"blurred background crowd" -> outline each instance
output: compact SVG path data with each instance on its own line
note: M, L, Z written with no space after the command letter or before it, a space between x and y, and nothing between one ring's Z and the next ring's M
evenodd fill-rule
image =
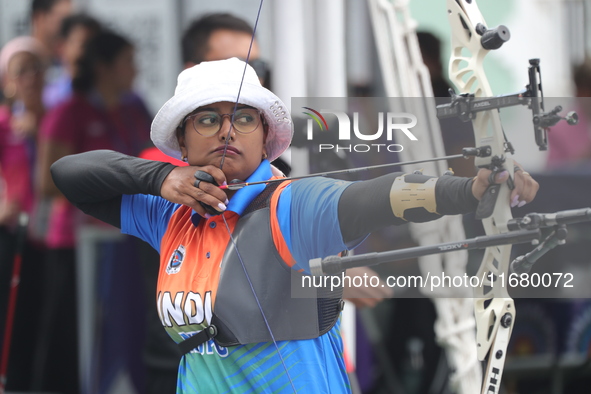
M113 149L127 154L184 165L159 153L150 143L149 132L153 114L172 93L178 71L204 61L247 57L259 1L183 2L91 1L61 0L7 0L0 3L0 97L0 341L11 327L7 390L18 392L131 392L174 393L179 354L161 327L154 305L158 255L140 242L119 238L113 241L110 229L78 212L62 197L50 178L49 168L59 157L96 149ZM331 70L318 59L303 60L307 40L298 35L306 25L289 27L290 10L295 2L277 1L266 4L249 60L264 84L285 100L299 96L383 96L368 14L362 1L327 1L321 5L309 0L317 19L336 6L347 48L357 45L356 50L329 52L329 63L348 63L342 89L323 90L323 73ZM358 392L370 393L391 392L393 386L401 393L448 393L441 353L433 334L434 311L428 300L388 300L376 308L377 320L386 320L387 333L377 339L359 316L356 323L357 339L351 364L357 364ZM561 1L562 29L549 45L564 52L549 61L552 72L546 72L550 95L572 97L580 119L578 127L557 126L551 132L548 156L526 149L527 157L517 157L532 173L550 171L584 185L591 173L591 69L589 24L573 26L575 20L590 20L590 1ZM435 97L447 97L450 85L446 78L447 32L427 14L436 12L418 9L410 2L426 27L418 36L424 62L428 67ZM556 13L556 4L534 0L515 2L510 13L499 5L493 15L517 21L528 16L547 23ZM557 335L566 335L566 328L536 334L525 327L522 341L513 348L531 355L556 352L567 347L555 344ZM338 169L333 166L352 164L334 156L331 169L323 159L307 151L304 138L297 139L292 154L300 154L308 164L302 169L293 163L293 171ZM525 62L518 77L507 71L513 64L498 57L492 67L497 81L519 81L502 94L513 92L525 85ZM78 323L88 304L80 306L84 275L90 275L95 307L90 327ZM23 257L14 319L7 319L10 286L17 257ZM88 258L81 243L89 227L96 236L92 272L80 273L81 262ZM588 316L577 326L583 338L591 324L585 301L568 304L573 314L557 320ZM550 326L558 308L538 305L530 308L532 327L545 320ZM443 138L449 153L474 143L468 132ZM385 294L368 294L367 298L352 299L357 307L374 307ZM20 244L19 221L24 212L29 217L24 244ZM287 174L292 170L290 153L274 164ZM472 176L473 166L457 163L452 165L458 175ZM554 363L524 368L540 378ZM329 17L315 27L318 34L336 23ZM588 247L577 251L576 258L589 255ZM582 340L577 346L586 354L589 343ZM545 382L536 392L550 392ZM584 189L576 197L590 196ZM518 393L517 384L508 389Z

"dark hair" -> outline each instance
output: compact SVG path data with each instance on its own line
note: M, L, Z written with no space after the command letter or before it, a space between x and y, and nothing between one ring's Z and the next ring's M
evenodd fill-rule
M63 19L60 29L60 38L67 38L72 31L77 27L82 27L88 29L94 33L98 33L102 28L101 23L96 19L86 14L80 13L71 15Z
M87 42L78 63L77 71L72 81L73 89L77 92L86 93L94 86L96 78L95 71L96 64L103 64L107 65L112 64L119 54L125 49L133 46L130 41L118 34L110 31L101 31Z
M183 63L192 62L198 64L205 60L205 55L209 49L208 44L210 36L214 31L221 30L228 30L238 32L243 32L253 36L253 29L248 22L244 20L227 13L216 13L206 15L192 22L182 36L182 57Z
M55 4L59 3L61 1L66 1L64 0L33 0L31 4L31 17L38 13L48 13L53 8Z
M587 56L580 64L576 65L573 69L573 80L577 88L585 87L583 86L591 87L591 58Z
M433 34L429 32L417 32L417 37L421 52L424 57L428 57L440 63L441 53L441 43L440 39Z

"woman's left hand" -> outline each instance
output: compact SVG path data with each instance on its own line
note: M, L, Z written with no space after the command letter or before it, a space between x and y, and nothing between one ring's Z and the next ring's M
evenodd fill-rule
M515 187L511 192L510 200L511 204L511 207L521 207L527 203L531 202L535 197L539 188L539 184L533 179L529 173L525 172L521 166L516 162L514 162L516 169L514 176L514 183ZM475 198L480 200L484 194L490 183L488 179L492 171L485 169L480 169L474 179L472 187L472 192ZM507 171L503 171L496 175L495 183L501 183L506 182L509 177L509 173Z

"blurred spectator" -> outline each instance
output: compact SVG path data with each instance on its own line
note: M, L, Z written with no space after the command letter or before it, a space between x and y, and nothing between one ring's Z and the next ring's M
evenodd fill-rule
M54 68L55 73L52 79L46 83L43 93L43 103L47 111L52 109L72 96L72 79L75 74L77 66L77 62L80 57L86 42L100 31L101 27L99 22L90 16L83 14L76 14L65 17L62 22L59 33L60 39L58 46L59 58L60 66ZM51 208L51 202L49 197L38 198L37 209L36 222L32 224L32 228L37 237L44 237L47 231L49 212Z
M227 13L215 13L206 15L192 22L185 31L182 38L182 52L184 68L188 68L205 61L222 60L235 57L246 60L254 32L249 23L244 20ZM249 63L255 70L263 86L270 89L270 71L267 63L260 58L260 52L258 44L255 38L250 52Z
M9 290L16 243L15 226L17 217L21 211L32 215L34 207L33 172L36 150L37 129L44 112L41 97L47 60L45 51L41 43L30 37L17 37L6 44L0 53L0 76L5 99L0 108L0 340L4 339L4 331L11 322L6 321ZM12 334L8 367L7 390L22 391L30 389L30 373L37 331L36 314L30 312L37 310L41 284L40 267L40 248L29 239L24 249L16 307L16 314L12 329Z
M416 32L424 64L428 67L434 97L450 97L449 89L452 87L444 75L444 69L441 60L441 40L432 33L423 31L421 32Z
M85 43L94 36L101 30L101 24L95 19L85 14L74 14L63 19L59 33L60 37L59 52L61 62L63 66L61 72L53 81L49 82L45 88L43 95L43 101L47 110L51 109L67 99L72 95L72 79L76 72L77 63L82 53Z
M58 52L60 39L59 32L63 19L72 12L72 4L71 0L32 0L31 7L31 35L44 45L48 53L50 60L50 68L46 77L50 82L59 72L60 65Z
M578 124L574 126L570 126L566 122L562 121L550 128L548 135L549 147L549 152L547 164L548 168L555 169L560 167L575 170L591 171L591 126L590 122L591 116L591 58L587 57L582 63L574 67L573 72L573 78L576 90L576 109L579 119Z
M53 183L49 174L50 165L63 156L96 149L110 149L137 156L148 140L151 118L142 100L136 95L130 93L136 73L133 45L125 38L115 33L102 31L88 42L79 61L73 81L74 95L48 113L42 125L39 152L39 189L44 195L53 196L48 235L46 241L48 249L45 264L45 295L39 331L43 333L36 362L35 376L38 383L36 389L66 393L79 393L78 384L77 346L76 317L75 233L82 219L76 216L76 210L59 192Z

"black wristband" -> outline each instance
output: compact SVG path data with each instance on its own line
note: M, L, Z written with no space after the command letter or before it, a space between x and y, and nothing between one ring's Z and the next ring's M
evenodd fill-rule
M475 211L478 205L478 201L474 196L472 192L473 178L468 178L443 175L438 179L435 190L436 194L437 208L437 212L443 215L450 215L470 213Z

